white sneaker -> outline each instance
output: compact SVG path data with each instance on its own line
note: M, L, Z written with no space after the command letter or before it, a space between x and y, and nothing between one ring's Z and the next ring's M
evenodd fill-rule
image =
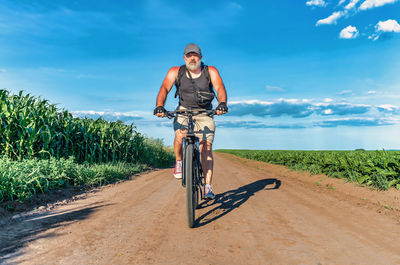
M208 200L210 200L215 199L215 196L213 192L211 184L206 184L205 187L205 193L204 198Z
M181 160L177 160L175 166L174 173L174 177L177 179L181 179L182 177L182 162Z

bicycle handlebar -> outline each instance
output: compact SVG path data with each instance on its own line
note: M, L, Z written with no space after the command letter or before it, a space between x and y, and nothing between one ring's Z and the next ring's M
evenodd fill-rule
M204 113L208 116L210 117L214 117L212 116L216 115L216 110L208 110L204 111L200 110L199 111L187 110L177 110L173 111L166 111L166 113L165 113L167 118L171 119L177 116L177 114L186 115L190 114L194 116L197 115Z

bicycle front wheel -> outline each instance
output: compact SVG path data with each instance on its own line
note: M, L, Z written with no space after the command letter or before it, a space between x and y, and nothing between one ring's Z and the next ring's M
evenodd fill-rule
M193 228L195 224L195 207L196 199L195 201L196 189L194 179L194 172L193 168L194 164L193 161L194 155L194 148L193 144L188 144L186 147L184 160L184 169L186 189L186 203L187 213L188 227Z

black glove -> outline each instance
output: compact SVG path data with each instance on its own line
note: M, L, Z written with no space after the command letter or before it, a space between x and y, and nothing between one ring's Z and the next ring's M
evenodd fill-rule
M166 113L166 109L162 106L157 106L154 110L153 114L155 115L159 113Z
M219 104L216 109L217 110L224 112L228 112L228 108L226 102L223 102L219 103Z

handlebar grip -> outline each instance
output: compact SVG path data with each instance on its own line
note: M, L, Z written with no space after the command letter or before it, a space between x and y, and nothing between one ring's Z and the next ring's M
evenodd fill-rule
M216 115L216 110L211 110L207 111L206 115L210 117L214 117L212 116Z
M174 118L175 116L175 115L168 111L166 113L166 117L170 119Z

